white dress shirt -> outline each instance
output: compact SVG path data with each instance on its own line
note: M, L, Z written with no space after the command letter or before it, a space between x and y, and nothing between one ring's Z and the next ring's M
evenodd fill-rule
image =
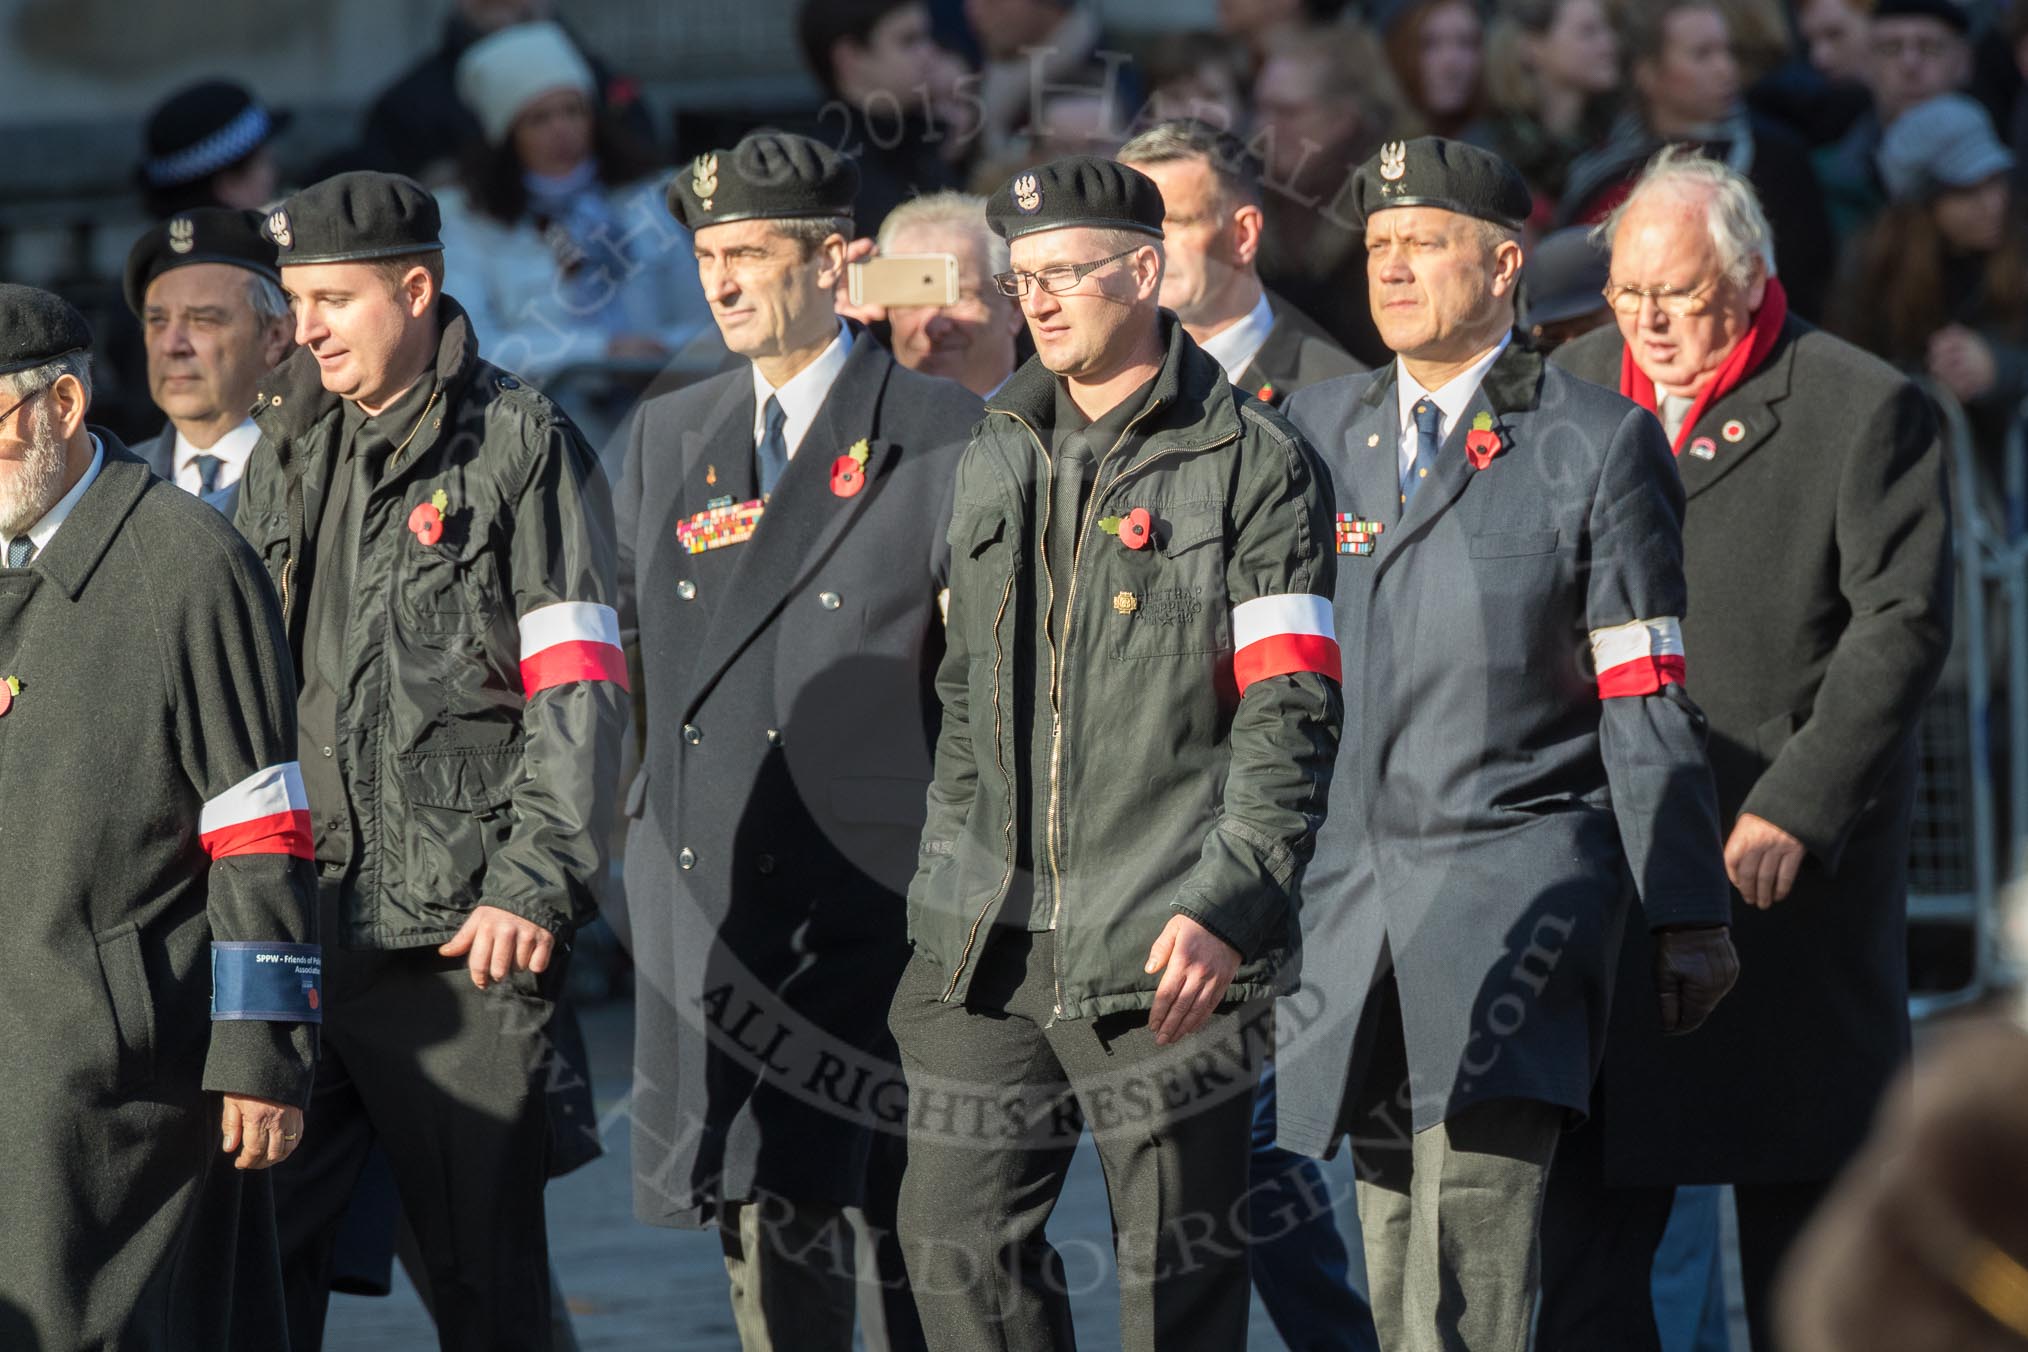
M78 481L27 533L35 549L31 561L45 550L61 525L82 498L102 468L104 455L103 448L96 435L92 434L94 453L88 468ZM0 560L4 560L14 537L0 535Z
M213 446L201 450L189 442L180 430L176 430L172 462L174 484L195 496L201 493L201 478L196 461L199 456L209 454L221 461L213 492L223 490L240 479L259 437L259 427L249 418L239 426L223 434Z
M1440 415L1438 437L1440 443L1449 437L1458 419L1464 415L1489 369L1506 349L1512 338L1511 331L1471 366L1436 391L1427 390L1411 376L1397 356L1397 389L1400 432L1398 446L1398 477L1406 477L1415 460L1417 449L1414 409L1421 400L1428 399L1437 405Z
M1199 343L1201 348L1219 362L1229 383L1236 383L1256 358L1274 325L1274 315L1264 291L1250 312L1235 323Z
M841 322L837 336L818 357L778 390L771 386L755 365L752 369L755 397L754 440L757 447L764 432L766 402L772 396L779 400L785 416L784 433L787 455L792 460L837 377L844 367L851 350L853 339L849 328ZM835 452L842 455L846 448L838 447Z

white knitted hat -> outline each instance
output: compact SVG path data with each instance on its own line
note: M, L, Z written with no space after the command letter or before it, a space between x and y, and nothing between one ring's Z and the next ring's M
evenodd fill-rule
M504 143L516 117L531 101L560 89L576 89L592 99L597 86L590 66L561 28L553 22L542 21L513 25L474 42L462 55L456 68L456 88L460 97L476 116L490 144Z

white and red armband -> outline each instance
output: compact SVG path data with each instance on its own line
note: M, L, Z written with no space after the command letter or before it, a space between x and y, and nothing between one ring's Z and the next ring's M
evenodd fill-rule
M1591 631L1590 640L1600 699L1651 695L1667 684L1681 684L1685 679L1685 653L1680 620L1674 616L1640 620Z
M520 669L525 697L532 698L542 690L581 681L609 681L628 688L626 665L620 641L617 611L599 603L559 602L531 610L520 619Z
M312 857L310 814L298 763L291 761L261 770L206 802L200 813L200 841L213 860L239 855L282 854L308 859Z
M1241 695L1254 683L1273 676L1306 672L1318 674L1336 683L1342 683L1341 652L1335 636L1334 614L1329 598L1305 593L1261 597L1241 603L1232 610L1235 680Z

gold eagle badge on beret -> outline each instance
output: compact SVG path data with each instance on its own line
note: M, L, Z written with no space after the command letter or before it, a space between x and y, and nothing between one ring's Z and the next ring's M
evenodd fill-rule
M173 252L179 254L188 254L194 247L194 223L190 218L179 216L170 222L168 228L168 245Z
M1018 209L1025 214L1032 214L1040 209L1042 196L1038 181L1034 174L1030 173L1019 176L1013 184L1013 196Z
M698 156L694 163L691 190L698 197L702 211L710 211L718 186L718 159L716 154L708 153Z

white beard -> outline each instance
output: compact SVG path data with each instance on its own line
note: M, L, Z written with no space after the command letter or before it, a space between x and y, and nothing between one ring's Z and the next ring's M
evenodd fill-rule
M29 413L28 454L10 470L0 470L0 533L12 538L28 531L54 507L63 494L68 449L46 404L40 401Z

